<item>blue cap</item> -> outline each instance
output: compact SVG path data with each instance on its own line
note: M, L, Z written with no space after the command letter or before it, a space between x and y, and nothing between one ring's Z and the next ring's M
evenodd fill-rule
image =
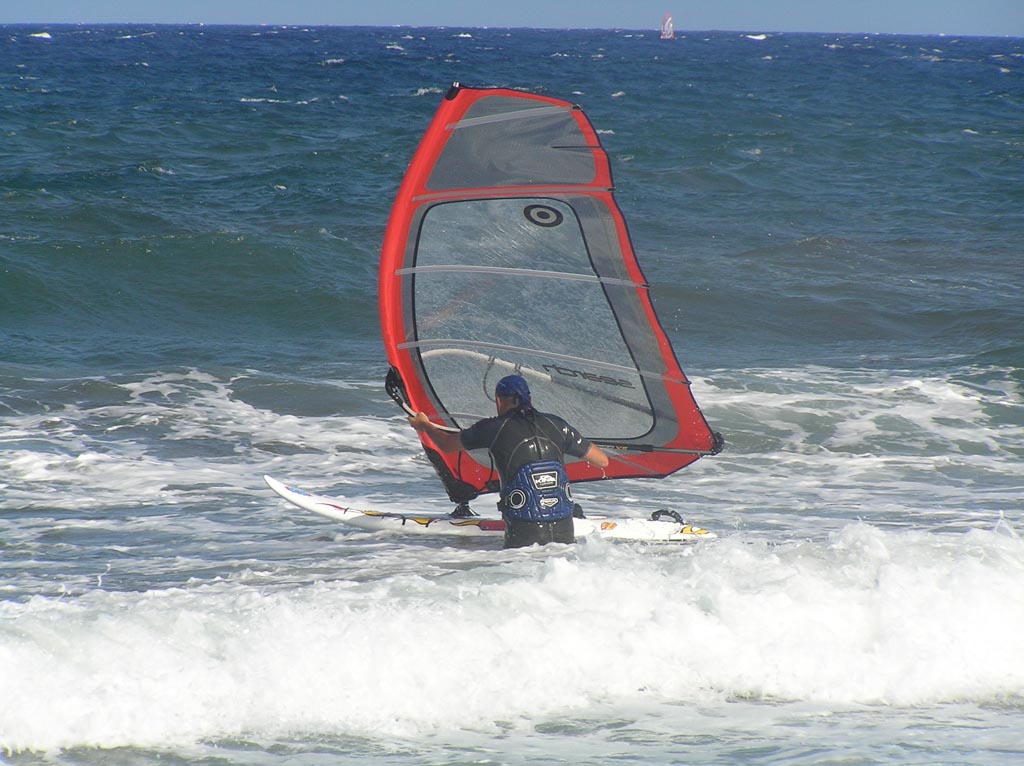
M495 388L495 392L496 396L510 397L517 397L519 404L527 405L531 405L531 394L526 380L521 375L510 375L499 380Z

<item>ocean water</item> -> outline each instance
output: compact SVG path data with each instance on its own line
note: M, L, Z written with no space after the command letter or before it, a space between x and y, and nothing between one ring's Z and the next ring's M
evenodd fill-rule
M0 34L0 761L12 764L311 764L1020 764L1024 750L1024 39L691 32L663 42L655 32L161 26L5 26ZM580 102L599 131L613 163L618 197L662 319L709 421L727 437L726 450L662 481L597 482L575 488L588 510L633 517L671 506L719 537L686 547L598 542L503 552L495 539L408 539L355 532L285 506L262 483L265 473L369 507L445 510L449 506L405 419L385 395L375 293L377 255L392 197L439 99L451 82L524 88Z

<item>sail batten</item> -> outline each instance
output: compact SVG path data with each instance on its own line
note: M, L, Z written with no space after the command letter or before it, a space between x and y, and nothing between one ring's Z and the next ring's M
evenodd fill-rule
M595 130L579 107L557 99L514 90L454 88L443 100L412 161L395 202L384 243L380 271L380 307L385 349L410 407L449 427L462 428L494 413L493 385L513 370L527 376L539 407L564 416L587 436L615 446L608 477L664 476L717 449L717 443L692 396L690 385L657 318L623 218L613 197L610 165ZM440 455L454 479L480 493L493 486L494 477L486 455ZM600 477L582 462L568 467L574 482Z
M530 354L555 361L584 364L595 369L625 373L636 373L642 378L656 379L663 382L689 386L691 381L681 377L674 377L666 373L644 370L600 360L547 351L542 349L509 346L496 343L476 342L467 340L437 339L428 341L415 341L399 344L401 350L419 349L423 358L436 357L444 354L453 355L474 355L479 359L485 358L488 363L503 365L509 372L524 373L529 377L536 375L543 375L545 380L551 381L554 376L548 372L543 372L491 355L485 355L474 349L488 349L494 352L502 352L512 355ZM573 374L575 370L554 370L556 374L568 377L587 377Z
M611 193L615 190L610 186L556 186L539 184L534 186L512 186L499 189L489 188L459 188L445 191L428 193L416 196L412 201L419 202L466 199L469 195L475 198L505 198L511 196L548 196L557 198L570 194L586 194Z
M537 107L479 117L463 119L448 126L448 130L454 130L512 120L534 118L553 113L565 111L566 107L558 106Z
M633 287L648 288L647 284L639 284L630 280L566 272L531 269L492 267L458 265L451 264L404 268L396 271L397 276L448 272L453 273L466 273L502 275L514 276L526 279L531 278L593 282L614 285L627 285Z

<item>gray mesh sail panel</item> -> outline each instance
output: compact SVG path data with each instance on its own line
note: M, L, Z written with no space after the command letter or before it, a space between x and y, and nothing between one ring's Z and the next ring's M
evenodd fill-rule
M476 102L460 122L450 127L452 132L426 184L431 191L471 188L548 184L588 184L595 176L593 156L572 116L570 108L543 104L531 104L515 98L493 97Z
M606 240L608 211L588 198L576 197L580 210L573 209L568 198L512 198L447 202L431 206L421 219L414 267L403 270L406 278L414 279L415 339L425 376L444 397L444 407L462 428L494 412L493 387L500 377L517 370L529 379L538 408L560 413L589 435L639 440L655 427L649 387L658 399L664 362L650 338L650 329L636 298L636 286L622 278L621 258ZM589 228L594 234L594 248L585 233Z

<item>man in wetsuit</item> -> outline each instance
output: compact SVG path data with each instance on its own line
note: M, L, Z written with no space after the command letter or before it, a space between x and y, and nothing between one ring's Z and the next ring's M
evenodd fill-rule
M500 380L494 390L498 416L485 419L460 432L445 431L433 424L422 411L408 420L413 428L427 433L442 452L487 448L501 478L499 507L505 522L505 548L553 542L570 543L574 542L573 506L564 464L565 454L581 458L603 470L609 463L607 455L563 419L555 415L539 412L533 408L528 384L521 375L510 375Z

